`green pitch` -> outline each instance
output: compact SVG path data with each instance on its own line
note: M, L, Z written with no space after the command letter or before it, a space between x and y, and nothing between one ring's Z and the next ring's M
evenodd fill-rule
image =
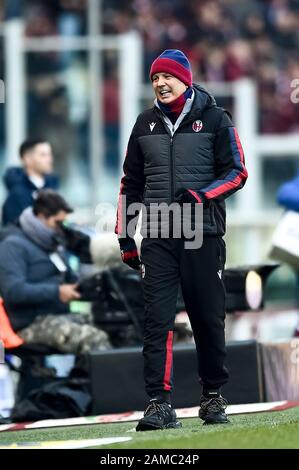
M132 441L101 447L112 449L185 449L246 448L250 449L267 448L299 448L299 407L283 411L241 415L230 417L231 424L225 425L203 426L199 419L182 419L183 428L177 430L155 431L139 433L134 432L136 423L107 424L54 428L9 432L0 432L0 443L33 442L63 440L88 439L106 437L132 437Z

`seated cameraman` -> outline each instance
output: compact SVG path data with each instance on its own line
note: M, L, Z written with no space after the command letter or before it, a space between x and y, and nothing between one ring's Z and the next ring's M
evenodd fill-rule
M80 299L80 295L76 288L76 276L69 266L67 258L67 253L62 244L62 232L60 226L72 209L61 196L52 190L40 190L32 206L25 209L20 216L17 229L0 243L0 293L3 298L5 307L13 328L26 343L43 344L63 352L75 354L85 353L93 349L102 349L110 346L107 334L86 321L84 316L70 313L69 306L71 301Z

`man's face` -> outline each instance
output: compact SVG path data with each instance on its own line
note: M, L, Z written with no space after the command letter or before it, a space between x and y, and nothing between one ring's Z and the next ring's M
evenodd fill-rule
M41 143L36 145L29 151L23 157L26 170L43 175L50 174L53 170L53 156L51 146L50 144L45 142L46 143Z
M48 217L46 217L42 214L38 214L38 218L48 227L58 232L60 232L60 225L66 218L68 214L68 213L62 210L61 209L58 213L52 216Z
M161 102L165 104L169 104L177 98L184 93L187 88L185 84L171 74L162 72L160 73L155 73L152 78L152 83L157 99Z

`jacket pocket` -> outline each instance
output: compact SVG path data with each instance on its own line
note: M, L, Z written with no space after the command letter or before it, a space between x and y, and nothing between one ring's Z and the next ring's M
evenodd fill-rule
M224 269L224 268L226 261L226 244L222 237L217 237L218 252L218 256L221 268Z

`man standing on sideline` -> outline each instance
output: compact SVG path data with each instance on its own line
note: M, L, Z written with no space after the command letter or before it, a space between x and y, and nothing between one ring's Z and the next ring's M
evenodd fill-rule
M5 226L16 221L26 207L32 206L34 196L37 190L42 189L57 189L58 185L58 178L52 174L53 170L53 156L51 146L46 140L40 139L28 139L21 144L19 152L22 163L22 167L14 167L8 168L4 176L4 182L9 192L2 208L2 224Z
M142 262L142 271L145 306L144 335L144 374L146 391L150 400L143 417L137 425L136 431L181 427L171 404L171 394L173 387L172 343L178 287L180 281L187 313L191 321L198 357L198 372L203 389L199 404L199 417L207 424L228 423L226 412L227 401L221 396L221 386L228 381L228 372L225 366L225 291L222 276L226 256L225 243L222 238L225 233L225 198L244 186L247 176L243 152L238 134L227 111L217 106L214 98L202 87L192 83L192 74L190 64L186 56L179 50L166 50L152 63L150 77L156 97L154 106L139 115L131 134L124 164L124 176L121 183L116 229L118 235L123 261L135 269L139 269ZM203 213L203 245L196 249L186 249L183 238L144 237L142 241L140 261L133 235L126 230L136 217L128 215L127 208L133 203L143 203L147 210L154 204L165 203L169 205L175 202L193 207L202 203ZM125 210L126 222L122 223Z

